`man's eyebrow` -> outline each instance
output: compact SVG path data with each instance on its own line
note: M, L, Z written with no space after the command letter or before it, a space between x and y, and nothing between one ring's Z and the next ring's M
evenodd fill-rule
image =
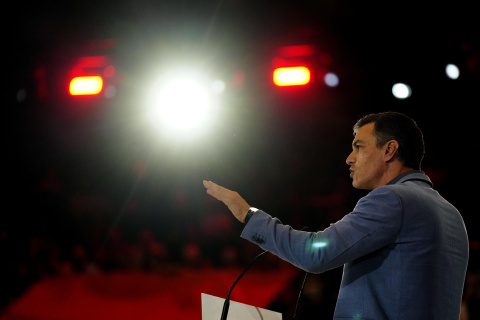
M356 140L352 143L352 147L355 147L359 145L357 144L361 144L365 143L361 140Z

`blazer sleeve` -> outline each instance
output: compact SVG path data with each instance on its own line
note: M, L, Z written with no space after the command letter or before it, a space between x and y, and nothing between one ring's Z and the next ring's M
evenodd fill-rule
M400 229L402 222L402 206L400 198L390 187L384 186L371 191L368 195L359 200L353 211L337 222L332 224L323 231L315 232L307 232L295 230L288 225L284 225L277 219L260 210L255 213L244 228L241 237L254 243L283 259L304 270L313 273L320 273L341 266L347 262L352 261L392 243L395 239Z

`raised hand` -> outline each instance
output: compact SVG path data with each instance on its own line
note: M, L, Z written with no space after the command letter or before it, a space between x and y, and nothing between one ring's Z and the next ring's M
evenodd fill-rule
M247 214L250 206L238 193L225 188L210 181L205 181L204 179L203 183L209 194L218 200L222 201L229 209L232 213L240 222L244 223Z

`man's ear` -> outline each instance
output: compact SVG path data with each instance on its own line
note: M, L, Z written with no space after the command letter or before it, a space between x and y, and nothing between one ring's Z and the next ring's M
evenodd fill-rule
M395 140L391 140L387 142L385 146L385 152L384 157L386 162L390 162L397 158L397 152L399 147L399 143Z

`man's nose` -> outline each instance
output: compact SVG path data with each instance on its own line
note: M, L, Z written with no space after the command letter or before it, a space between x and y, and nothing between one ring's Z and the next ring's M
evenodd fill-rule
M354 163L353 150L347 158L346 161L347 165L352 165Z

